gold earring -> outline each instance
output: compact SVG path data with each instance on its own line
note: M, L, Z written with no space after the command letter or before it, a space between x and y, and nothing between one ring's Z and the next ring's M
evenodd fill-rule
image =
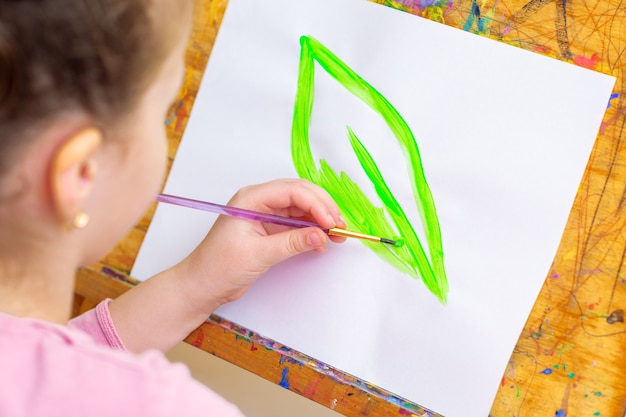
M89 215L83 211L79 211L74 218L72 222L72 227L75 229L82 229L86 227L89 222Z

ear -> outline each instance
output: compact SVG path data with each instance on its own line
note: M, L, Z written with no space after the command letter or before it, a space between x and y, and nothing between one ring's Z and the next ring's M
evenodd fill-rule
M51 178L51 185L52 201L59 220L65 225L71 224L77 214L81 212L92 189L98 167L94 154L101 145L102 141L102 132L95 128L89 127L81 130L66 139L59 147L53 156Z

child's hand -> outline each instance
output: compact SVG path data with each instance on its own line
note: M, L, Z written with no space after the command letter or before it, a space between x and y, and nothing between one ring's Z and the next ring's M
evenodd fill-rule
M321 229L312 227L299 229L295 229L225 216L220 216L202 243L180 264L176 267L180 279L186 281L187 286L199 300L194 300L202 304L204 298L206 307L212 310L217 306L237 299L245 293L252 283L272 266L295 255L313 250L321 253L325 251L328 237ZM345 227L335 203L323 189L305 180L290 179L274 181L258 185L246 187L237 192L228 204L237 207L290 217L304 217L317 223L324 228ZM331 240L341 242L346 239L332 236Z
M143 282L111 302L109 308L118 334L128 349L139 353L149 349L169 350L205 320L219 306L242 296L255 280L272 266L292 256L311 250L324 252L328 238L320 228L293 229L225 216L220 216L206 237L188 257L178 264ZM280 180L241 189L230 201L229 205L262 212L292 217L304 217L317 223L324 228L345 227L344 221L340 218L337 206L324 190L304 180ZM333 241L340 242L346 239L332 236Z

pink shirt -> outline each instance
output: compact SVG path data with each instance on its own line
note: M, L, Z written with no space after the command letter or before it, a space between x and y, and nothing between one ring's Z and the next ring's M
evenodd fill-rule
M187 368L181 364L171 364L160 352L151 351L138 355L128 353L116 332L109 314L107 299L93 310L71 321L67 327L31 319L14 317L0 312L0 416L23 417L62 416L66 417L159 416L165 417L180 416L190 417L194 416L241 417L239 410L192 378Z

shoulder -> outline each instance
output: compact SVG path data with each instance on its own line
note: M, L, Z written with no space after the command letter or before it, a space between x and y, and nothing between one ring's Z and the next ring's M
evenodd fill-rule
M0 398L0 415L25 416L61 415L68 416L91 416L120 415L162 416L180 415L191 416L201 415L240 416L236 408L192 378L185 366L170 364L161 353L154 351L138 355L113 350L94 344L87 335L43 322L0 315L0 378L3 394Z

